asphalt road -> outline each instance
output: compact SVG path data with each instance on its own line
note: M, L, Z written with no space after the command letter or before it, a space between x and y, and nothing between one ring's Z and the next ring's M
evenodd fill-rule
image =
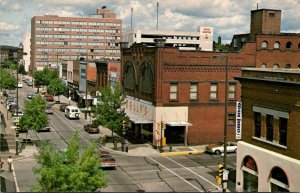
M217 174L217 164L222 161L222 157L208 154L181 156L163 157L164 156L140 157L121 155L116 153L112 153L118 164L117 170L107 170L109 178L109 182L107 187L101 189L101 191L110 192L180 192L182 191L195 192L216 191L220 186L216 185L215 178ZM84 120L68 120L61 111L53 107L54 115L48 115L51 128L51 132L40 132L38 133L30 131L29 134L32 139L49 140L59 148L67 146L67 142L76 129L80 132L80 143L84 146L89 145L94 140L98 139L98 134L89 134L83 131ZM31 187L36 184L36 179L31 169L37 165L32 156L25 159L15 160L14 164L19 188L21 192L26 192L31 191ZM23 110L23 102L28 92L33 89L23 83L23 88L19 90L20 105ZM235 154L228 154L228 167L235 168Z

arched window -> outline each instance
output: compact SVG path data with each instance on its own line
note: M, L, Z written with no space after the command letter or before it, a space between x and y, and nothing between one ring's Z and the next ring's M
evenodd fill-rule
M298 49L300 49L300 42L298 45Z
M267 68L267 66L264 62L262 65L261 63L261 68Z
M136 80L135 79L135 73L136 75L133 63L130 61L129 61L125 64L124 77L124 86L125 88L134 89Z
M285 67L286 69L290 69L291 68L291 64L286 64Z
M289 186L288 179L285 173L281 168L276 166L271 170L270 179L271 192L289 192Z
M300 69L300 64L298 64L298 69Z
M261 45L262 50L263 49L267 49L268 47L268 42L267 41L263 41Z
M287 42L286 44L286 48L291 49L292 47L292 42Z
M243 172L243 191L248 192L257 192L258 190L258 171L256 163L254 159L250 156L245 156L245 157L243 160L243 164L242 168Z
M273 67L273 69L278 69L279 67L279 65L278 64L274 64Z
M279 49L280 48L280 44L277 40L274 44L274 49Z
M142 92L151 93L153 92L153 84L154 78L152 68L149 62L144 62L141 67L140 74L140 88Z

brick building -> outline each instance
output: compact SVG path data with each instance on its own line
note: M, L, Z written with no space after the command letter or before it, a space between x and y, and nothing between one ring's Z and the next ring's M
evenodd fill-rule
M235 78L241 82L241 100L243 108L242 139L238 144L236 171L236 182L241 184L241 188L247 192L295 192L300 190L299 180L300 168L300 160L299 141L300 133L299 129L300 125L300 103L299 99L300 93L300 70L296 69L247 69L242 69L242 75Z
M299 68L300 54L300 38L298 33L280 33L280 26L281 10L260 9L251 11L250 34L234 35L231 45L231 52L184 51L163 46L163 40L159 41L154 49L137 44L127 48L122 48L121 58L122 76L122 83L125 91L128 96L128 102L126 110L131 119L131 129L136 136L150 140L154 146L160 146L166 138L166 143L202 144L219 141L223 141L224 116L225 58L228 59L229 73L229 85L227 125L229 140L234 140L235 128L235 102L240 100L240 84L232 78L238 76L242 67L273 68ZM217 60L216 56L223 57L223 61Z

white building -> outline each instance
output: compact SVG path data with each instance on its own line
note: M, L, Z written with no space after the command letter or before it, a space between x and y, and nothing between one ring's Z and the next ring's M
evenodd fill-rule
M199 27L197 32L172 31L163 31L138 29L128 30L125 29L123 35L123 41L128 42L130 47L134 43L143 43L149 46L155 46L154 39L160 39L158 38L166 39L165 46L168 47L178 47L183 50L194 50L198 49L204 51L213 51L213 27Z

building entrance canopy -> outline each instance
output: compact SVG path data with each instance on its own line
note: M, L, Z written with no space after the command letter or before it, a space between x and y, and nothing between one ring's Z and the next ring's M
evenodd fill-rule
M149 124L153 123L153 121L139 115L131 113L127 113L127 117L128 116L130 120L136 124Z
M167 122L164 124L171 126L192 126L192 124L184 121L179 121L177 122Z

